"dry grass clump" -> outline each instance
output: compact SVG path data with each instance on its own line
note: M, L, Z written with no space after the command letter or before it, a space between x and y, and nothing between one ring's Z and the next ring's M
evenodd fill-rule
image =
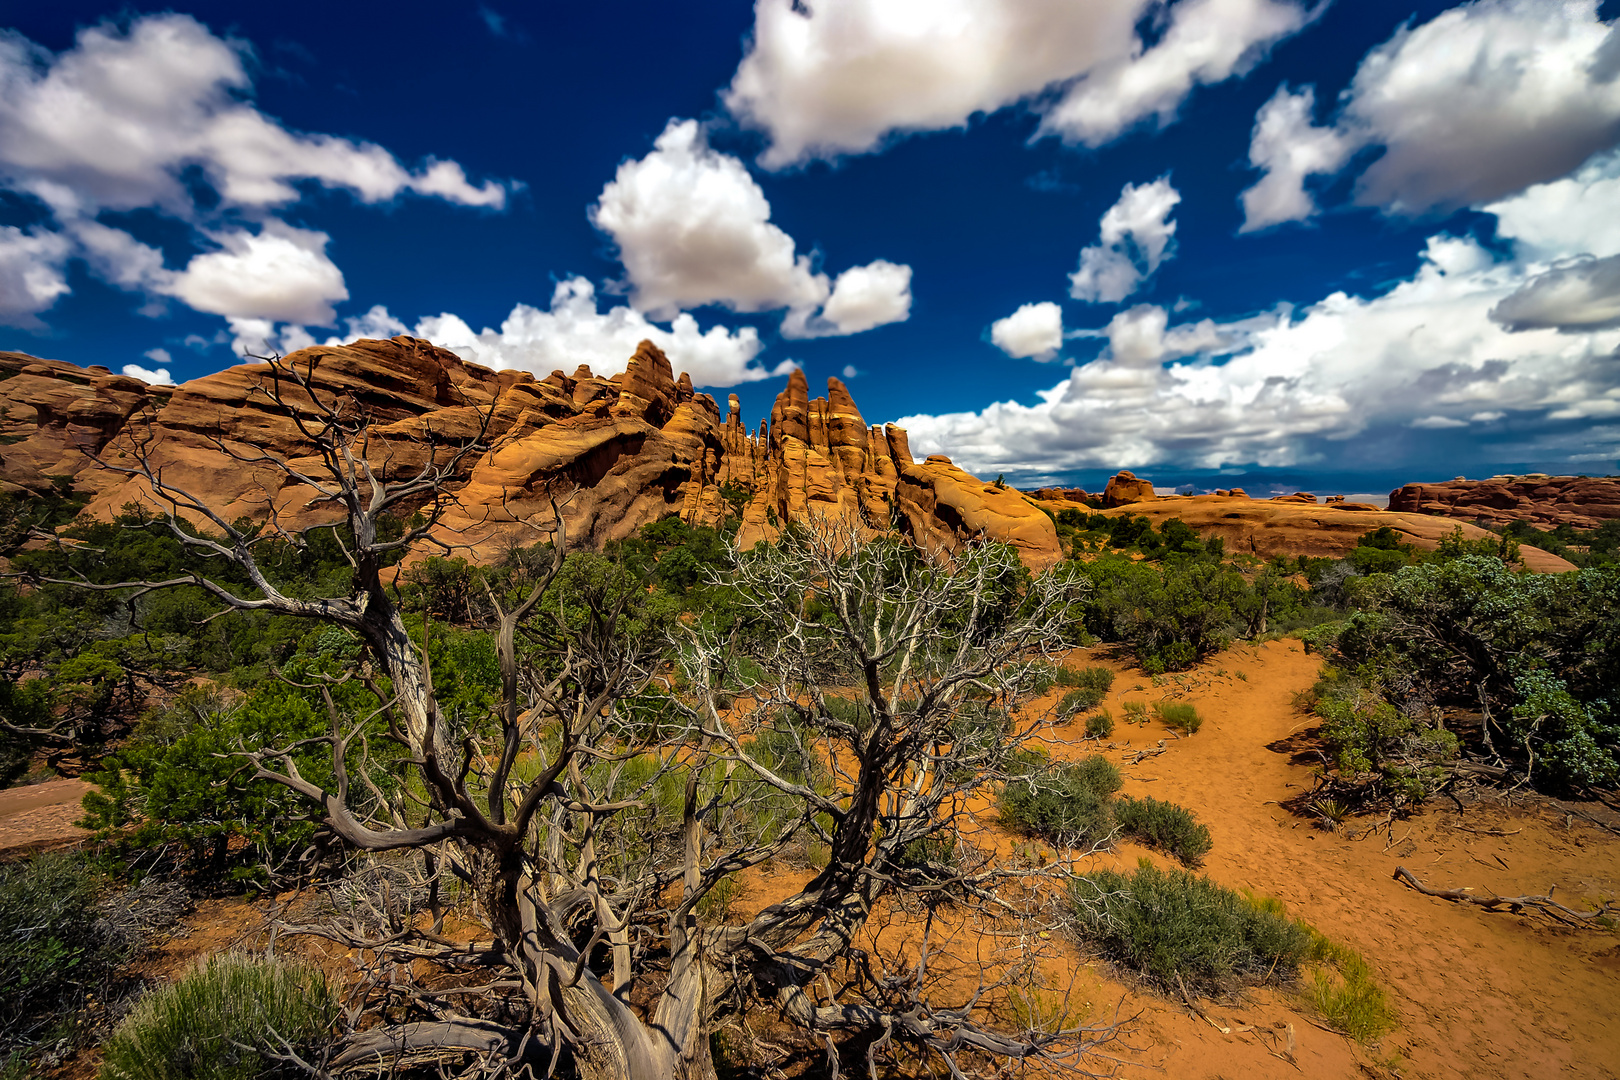
M1169 727L1189 735L1198 731L1204 721L1192 704L1160 701L1153 704L1153 713Z

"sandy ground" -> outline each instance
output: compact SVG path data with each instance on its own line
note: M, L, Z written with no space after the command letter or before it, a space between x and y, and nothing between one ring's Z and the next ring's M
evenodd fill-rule
M72 823L84 815L79 802L92 785L79 779L56 779L37 784L0 790L0 853L50 846L89 835L87 831L78 828Z
M1279 806L1312 786L1311 758L1299 752L1299 733L1314 724L1292 706L1293 694L1314 682L1319 662L1293 640L1231 650L1186 677L1160 685L1127 671L1116 682L1110 703L1119 718L1123 700L1171 697L1195 703L1206 722L1195 736L1169 741L1167 753L1126 768L1125 794L1146 794L1184 804L1209 825L1215 843L1204 869L1214 881L1280 897L1293 913L1366 955L1391 993L1402 1025L1371 1051L1295 1019L1301 1069L1309 1076L1362 1076L1396 1060L1400 1075L1418 1077L1613 1077L1620 1066L1620 1018L1611 1007L1620 986L1620 939L1609 931L1564 929L1543 918L1490 912L1421 895L1391 878L1399 864L1433 887L1471 887L1504 895L1539 894L1555 883L1565 903L1585 908L1620 895L1620 838L1563 815L1491 809L1460 812L1448 803L1357 841L1374 819L1351 820L1336 834L1320 830ZM1291 1076L1296 1070L1242 1035L1222 1035L1178 1006L1155 1001L1144 1014L1145 1028L1165 1054L1160 1064L1177 1077ZM1229 1025L1280 1021L1288 1003L1276 995L1256 995L1253 1008L1209 1010ZM1118 726L1115 743L1136 731L1138 747L1165 734L1161 729ZM1116 861L1128 869L1142 852L1123 844Z
M1620 935L1603 930L1566 930L1542 918L1487 911L1417 894L1391 877L1402 864L1428 885L1514 895L1543 893L1554 883L1564 903L1587 908L1620 895L1620 838L1556 812L1437 806L1359 840L1376 818L1352 819L1334 834L1280 806L1312 788L1311 719L1293 707L1294 694L1314 683L1320 662L1293 640L1234 648L1185 676L1153 680L1123 669L1106 704L1122 720L1124 700L1191 701L1206 721L1197 734L1179 739L1156 722L1137 728L1120 722L1104 752L1123 767L1126 794L1148 795L1185 805L1210 827L1215 845L1203 868L1218 883L1274 896L1328 935L1363 952L1389 992L1401 1026L1369 1047L1316 1026L1316 1018L1286 991L1267 989L1202 1006L1220 1026L1257 1030L1224 1034L1181 1004L1144 989L1131 978L1067 945L1047 975L1050 1000L1089 1008L1090 1022L1131 1017L1114 1051L1124 1078L1415 1077L1615 1077L1620 1066L1620 1018L1611 1007L1620 988ZM967 968L993 950L976 927L943 920L932 933ZM795 890L809 874L775 869L751 881L738 906L745 914ZM1059 728L1050 752L1061 759L1097 752L1077 727ZM1173 865L1132 843L1092 860L1098 866L1130 871L1142 856ZM1003 851L1016 841L993 827L993 810L975 844ZM915 936L915 925L885 923L876 950ZM1162 739L1167 751L1133 765L1123 764ZM1083 651L1068 659L1073 667L1106 661ZM1283 1059L1291 1027L1295 1061Z
M1374 1046L1364 1046L1313 1025L1313 1017L1287 992L1270 989L1203 1005L1215 1024L1255 1029L1224 1034L1176 1001L1161 997L1067 943L1052 942L1058 957L1046 974L1054 1001L1071 990L1070 1003L1095 1021L1129 1017L1116 1053L1120 1077L1190 1080L1285 1077L1604 1078L1620 1077L1620 935L1604 930L1568 930L1542 918L1483 910L1423 896L1391 878L1401 864L1432 887L1466 887L1508 895L1543 893L1554 884L1563 903L1585 908L1620 895L1620 839L1538 800L1528 808L1481 807L1463 811L1446 802L1359 840L1375 819L1352 819L1337 833L1324 831L1281 806L1312 786L1309 719L1293 706L1293 696L1313 682L1320 662L1291 640L1231 649L1190 674L1154 682L1134 671L1122 671L1106 704L1122 720L1124 701L1172 698L1195 703L1206 722L1196 735L1179 739L1155 723L1140 728L1120 723L1104 752L1122 764L1164 738L1166 752L1123 767L1126 794L1146 794L1185 805L1210 827L1215 844L1203 870L1220 883L1274 895L1327 934L1365 953L1392 997L1401 1025ZM72 837L82 781L56 781L0 793L0 849ZM238 901L200 904L189 935L161 951L151 965L162 973L261 928L262 912ZM736 907L744 914L797 889L809 872L775 867L748 881ZM947 950L966 962L989 957L996 947L976 927L946 918L931 933L951 937ZM1059 728L1051 752L1065 758L1096 752L1076 728ZM1096 864L1129 870L1148 851L1123 843ZM995 828L993 812L986 812L980 837L1000 851L1019 841ZM1068 660L1074 666L1107 661L1083 651ZM892 923L885 932L894 944L912 930ZM1278 1057L1292 1029L1294 1064Z

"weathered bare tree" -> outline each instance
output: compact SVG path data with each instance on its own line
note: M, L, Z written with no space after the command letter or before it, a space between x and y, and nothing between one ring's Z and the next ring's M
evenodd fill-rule
M266 610L343 626L363 639L369 660L356 672L377 699L370 714L346 715L326 684L331 783L315 784L297 766L310 744L245 749L257 777L307 795L328 830L370 869L342 885L348 901L290 930L322 934L359 951L370 966L351 1013L355 1028L314 1073L432 1064L470 1075L538 1075L565 1064L581 1076L633 1080L714 1074L710 1033L761 1004L824 1047L836 1076L842 1056L859 1055L873 1075L884 1058L936 1055L956 1077L990 1059L1033 1059L1083 1071L1114 1030L996 1014L1062 910L1054 891L1063 860L996 861L975 843L975 813L1043 723L1018 711L1030 688L1029 662L1062 644L1080 582L1057 572L1030 578L1010 547L978 543L943 557L827 523L790 531L779 544L740 554L724 580L733 601L727 627L681 618L656 635L638 612L646 591L608 559L568 560L558 515L550 560L522 594L489 592L502 689L494 716L466 723L440 713L424 640L414 640L384 578L390 555L443 537L434 532L458 471L481 443L431 450L415 473L392 477L370 460L366 418L319 389L311 375L272 360L265 390L294 416L321 469L255 454L336 514L354 575L346 595L308 599L276 588L255 553L266 534L297 540L294 529L244 530L163 476L143 443L122 468L143 479L166 508L172 533L196 553L235 564L254 588L241 594L202 574L107 587L138 590L197 584L234 610ZM748 918L732 918L726 902L740 874L799 861L807 882ZM997 944L999 965L964 982L934 934L945 910ZM447 932L444 904L457 889L489 933L472 941ZM404 510L421 515L391 540L384 520ZM389 762L370 749L389 741L398 748Z

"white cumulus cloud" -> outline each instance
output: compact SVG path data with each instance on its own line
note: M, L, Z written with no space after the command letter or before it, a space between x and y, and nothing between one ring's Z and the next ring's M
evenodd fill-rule
M0 38L0 171L10 186L37 196L60 214L157 206L186 217L194 210L179 174L190 165L201 168L227 202L248 208L282 205L299 199L293 181L311 179L376 203L413 190L469 205L502 207L507 193L498 182L472 186L456 163L430 161L413 173L379 145L326 135L291 133L241 98L252 87L245 63L247 45L217 37L190 15L164 14L134 18L126 27L107 22L80 30L74 47L56 57L16 33Z
M1100 242L1082 250L1078 270L1070 276L1072 297L1091 303L1116 303L1133 294L1173 251L1172 245L1176 224L1169 216L1182 198L1166 177L1141 185L1125 184L1118 201L1100 219Z
M1585 257L1552 268L1532 278L1492 309L1491 316L1512 330L1550 328L1577 331L1620 325L1620 255L1597 259Z
M413 334L455 351L466 359L495 369L522 368L543 377L555 369L571 373L582 363L601 376L622 372L641 340L650 340L667 354L676 372L686 371L697 386L728 386L784 374L795 366L790 360L768 369L754 362L762 347L754 327L731 329L716 325L704 332L691 314L681 313L665 328L629 306L621 305L600 312L594 286L587 279L575 277L557 283L548 310L520 304L514 307L498 331L486 328L476 333L460 316L444 313L419 320ZM370 329L382 332L404 326L383 310L374 307L366 316Z
M1308 19L1301 4L1280 0L1122 0L1092 3L1044 0L758 0L747 52L723 98L728 108L742 122L765 132L770 142L760 160L768 168L873 151L895 134L961 127L973 116L1052 94L1057 105L1045 115L1043 133L1095 146L1146 120L1168 121L1194 86L1242 74L1271 43L1301 28ZM1153 14L1169 21L1155 46L1146 47L1137 32L1138 23Z
M213 235L221 249L196 256L161 290L199 311L231 317L323 325L334 321L333 303L349 298L340 269L325 255L327 234L294 228L271 220L256 234L240 230Z
M0 226L0 324L34 329L42 325L37 316L70 290L65 274L65 266L72 246L59 234L38 230L24 230L11 226Z
M1504 460L1569 460L1588 453L1611 459L1620 453L1620 427L1570 423L1620 417L1619 328L1559 325L1510 330L1491 313L1549 268L1534 255L1495 256L1472 239L1430 236L1417 274L1371 299L1335 293L1297 311L1286 306L1245 320L1172 324L1164 307L1143 304L1118 313L1104 329L1080 332L1107 340L1101 354L1040 395L1037 404L1003 401L976 412L902 417L915 453L945 452L970 471L1041 479L1084 469L1177 465L1214 468L1226 465L1292 466L1343 458L1352 446L1357 461L1375 465L1386 441L1367 434L1403 430L1433 438L1483 422L1509 425L1494 443Z
M671 120L647 156L623 162L591 210L591 221L616 242L634 307L658 319L669 319L683 309L713 304L741 312L787 309L784 336L807 337L854 333L909 317L911 268L881 260L843 272L835 284L813 267L810 255L797 252L795 240L770 220L771 209L764 193L740 159L712 150L695 120Z
M138 379L149 384L162 385L172 385L172 379L170 371L165 367L149 369L137 364L132 363L123 365L122 371L123 375ZM167 362L168 357L164 350L157 349L148 351L149 358L152 352L164 353L163 362Z
M0 231L0 321L26 325L68 290L61 266L76 257L109 284L155 297L172 297L227 319L330 323L332 302L347 298L340 271L324 254L325 235L283 225L272 212L302 198L298 184L309 180L374 204L412 193L469 206L501 209L508 187L495 181L473 184L458 163L429 157L414 169L374 143L323 134L290 131L252 105L251 48L240 40L221 38L189 15L168 13L100 23L80 30L73 46L57 55L16 33L0 32L0 188L38 201L55 220L30 232ZM150 209L190 227L203 251L179 271L167 268L159 250L98 219L98 213ZM186 178L202 177L219 199L197 202ZM144 309L151 315L163 309L160 299Z
M1062 347L1063 339L1062 309L1058 304L1050 301L1024 304L1011 315L992 323L990 334L991 342L1009 356L1015 358L1031 358L1043 362L1055 359Z
M1091 69L1043 114L1041 132L1093 147L1103 145L1140 123L1154 120L1161 128L1174 120L1180 106L1196 85L1220 82L1250 70L1276 42L1301 30L1313 17L1301 5L1283 0L1184 0L1169 9L1169 24L1153 47L1144 50L1138 39L1129 54L1112 59Z
M1532 185L1558 179L1615 144L1620 128L1620 55L1612 24L1599 20L1596 0L1478 0L1449 9L1418 26L1406 25L1363 58L1330 129L1311 126L1308 103L1281 90L1258 116L1249 157L1267 175L1244 196L1249 228L1309 217L1315 206L1301 185L1308 174L1339 172L1357 148L1382 148L1356 180L1355 201L1393 215L1414 216L1500 200Z
M1304 189L1307 176L1335 173L1354 150L1354 142L1335 128L1314 126L1312 119L1315 101L1314 89L1308 86L1295 94L1283 85L1257 115L1250 147L1250 163L1265 173L1259 182L1241 194L1245 219L1240 231L1247 232L1290 221L1306 220L1318 213L1315 199Z

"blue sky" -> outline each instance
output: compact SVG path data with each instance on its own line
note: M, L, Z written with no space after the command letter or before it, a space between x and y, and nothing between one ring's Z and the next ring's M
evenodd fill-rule
M62 2L0 8L0 347L179 382L229 366L240 354L367 335L415 332L492 366L617 370L646 335L720 398L735 391L750 422L765 413L789 366L846 378L869 422L903 421L918 452L944 452L980 475L1092 485L1122 466L1165 484L1376 491L1402 481L1512 471L1612 473L1620 447L1620 38L1617 3L1487 0L1464 4L1280 0L835 0L581 5L183 4L154 8Z

